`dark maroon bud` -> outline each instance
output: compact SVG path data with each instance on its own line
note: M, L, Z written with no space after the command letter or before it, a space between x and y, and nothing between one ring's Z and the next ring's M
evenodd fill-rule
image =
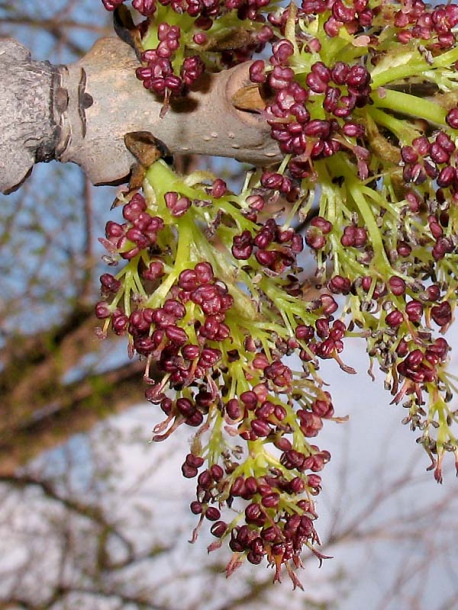
M175 192L169 192L164 195L165 202L167 207L173 216L178 218L184 215L191 206L191 201L187 197L181 196Z
M335 294L348 294L351 288L351 281L347 278L345 278L339 275L335 275L328 283L328 287L331 292Z
M254 565L258 565L262 562L263 558L263 554L258 554L250 550L247 554L247 559L250 563Z
M270 250L258 250L255 254L255 258L257 259L258 263L262 265L267 267L271 267L277 261L278 255L276 251Z
M245 551L245 549L243 545L234 537L233 539L232 537L229 543L229 546L232 551L236 553L241 553ZM230 535L234 536L234 529Z
M449 153L445 150L435 141L431 146L429 155L435 163L440 164L448 163L450 157Z
M280 90L288 87L290 83L294 78L294 72L291 68L283 66L276 65L273 70L269 75L269 84L273 89Z
M211 190L211 195L217 199L223 197L227 192L227 186L225 182L223 180L218 178L213 183Z
M257 32L256 36L259 43L264 44L270 41L274 38L274 33L272 29L268 26L264 26Z
M269 172L264 172L261 178L261 183L263 187L268 188L273 190L277 190L281 188L283 180L282 174Z
M185 462L190 466L192 466L196 468L200 468L204 463L204 459L200 456L191 453L186 456Z
M198 484L200 488L205 489L210 489L213 485L213 478L209 470L208 469L200 473L200 474L198 478Z
M175 344L180 345L184 344L188 341L188 337L184 329L176 326L171 325L166 327L165 332L168 339Z
M450 350L450 346L444 338L440 337L435 340L434 343L427 349L438 355L441 360L445 359L449 350Z
M338 61L334 66L331 71L331 77L334 82L339 85L344 85L350 72L350 67L346 64L344 62Z
M401 339L396 349L396 352L398 356L402 358L406 356L408 352L408 346L407 342L403 339Z
M434 302L438 300L440 297L440 292L441 292L439 287L437 284L433 284L427 288L426 291L426 295L427 299Z
M436 239L440 238L443 234L443 230L441 226L438 222L435 216L429 216L428 218L428 222L429 226L432 236Z
M250 410L254 410L258 403L258 397L254 391L245 391L247 392L243 392L240 396L240 399L246 407Z
M126 233L126 239L134 243L141 249L145 248L148 245L149 241L145 235L139 230L135 228L130 228Z
M186 478L193 478L197 476L198 472L197 468L189 465L190 464L184 463L181 468L183 476Z
M208 408L214 401L214 397L212 393L208 391L204 390L200 390L196 396L195 397L195 401L197 406L204 409L208 409Z
M263 198L259 195L251 195L247 197L246 201L250 208L256 211L262 211L265 205L265 202Z
M257 482L255 478L256 477L250 476L245 481L245 493L250 494L248 495L253 496L257 491Z
M272 494L264 495L261 501L262 505L266 508L274 508L278 507L280 499L280 497L278 493L270 493Z
M431 316L435 323L439 326L445 326L451 322L452 318L452 310L449 302L445 301L431 308Z
M413 164L417 162L418 160L418 154L412 146L405 146L401 147L401 157L404 162L409 164Z
M350 121L343 126L342 130L345 135L349 137L358 138L362 138L365 134L365 130L364 125L359 124L352 121Z
M321 484L321 478L319 475L313 474L307 476L307 485L313 488L318 488Z
M364 91L364 89L368 87L371 79L370 74L364 66L360 65L355 65L351 67L346 80L346 83L350 90L354 90L355 92Z
M267 420L274 414L275 410L275 405L269 401L264 401L261 406L257 407L256 412L256 416L262 420Z
M267 543L272 543L276 541L279 535L278 531L278 527L276 527L270 526L272 527L265 528L262 530L261 535L263 540Z
M409 257L412 251L412 248L405 242L400 241L397 245L397 251L400 256L405 258Z
M320 216L316 216L311 220L310 225L317 228L321 230L322 233L327 234L331 232L333 226L331 222Z
M404 319L403 314L398 310L396 309L392 311L386 316L385 320L389 327L396 328L398 327L403 323Z
M328 316L332 315L338 308L338 304L332 296L327 294L323 294L320 298L321 305L323 313Z
M329 121L314 119L307 124L303 129L304 133L307 137L317 137L325 139L325 138L329 137L331 128ZM313 225L313 221L321 217L316 217L311 221L312 226L318 226L314 224ZM330 231L322 230L325 233Z
M182 303L175 299L168 299L164 304L163 309L166 313L171 315L177 319L183 319L186 314L186 309Z
M134 340L134 346L136 350L139 354L147 356L154 351L155 347L154 342L151 337L141 337Z
M230 492L232 496L240 496L244 493L246 488L245 485L245 480L243 476L238 476L235 480L231 488Z
M409 320L415 323L420 323L423 313L423 305L419 301L413 300L406 304L405 310Z
M199 346L192 344L188 344L184 346L183 346L181 350L182 356L187 360L193 360L200 356L200 350Z
M280 63L286 63L291 55L293 55L294 51L294 47L290 41L285 39L281 39L272 46L272 50L276 61Z
M201 503L197 501L193 501L190 505L191 512L196 515L198 515L202 513L203 509L203 507Z
M126 225L123 226L113 221L106 222L105 231L106 237L109 239L114 239L123 236L125 231Z
M115 334L119 335L125 332L127 328L129 320L125 314L114 312L112 318L112 326Z
M332 13L334 18L338 21L342 23L349 23L354 20L356 16L354 8L349 7L344 4L341 0L336 0L332 5Z
M114 293L118 292L121 286L121 282L112 275L107 272L100 277L100 281L103 288L109 292Z
M223 477L224 476L224 472L223 468L219 465L215 464L211 466L210 471L213 478L215 482L216 482L220 481Z
M405 363L407 367L413 369L417 369L421 364L423 360L424 356L424 354L420 349L416 349L409 353L406 359L405 358Z
M322 418L327 418L332 417L334 412L334 408L331 402L321 399L317 399L312 403L311 407L314 414Z
M456 147L449 135L442 131L440 131L436 137L436 143L442 148L450 155L455 151Z
M189 399L185 398L182 397L177 400L176 405L177 409L184 417L188 417L193 415L195 413L196 409L193 403Z
M280 405L275 405L274 415L278 421L282 421L286 418L287 414L286 409Z
M224 535L227 530L227 526L228 527L226 523L222 521L218 521L212 525L210 529L211 534L216 537L220 538Z
M289 488L293 494L300 494L304 491L305 487L305 483L301 478L297 477L296 477L291 480L289 484Z
M341 238L341 244L345 247L355 247L356 227L352 225L344 228L344 232Z
M447 115L446 117L446 121L449 126L454 129L458 129L458 108L453 108L455 109L450 110Z
M204 45L206 44L208 40L208 36L203 32L197 32L197 33L193 35L193 40L196 44L200 45Z
M269 425L266 421L259 419L254 419L251 423L251 428L255 434L259 437L266 437L271 433L271 429Z
M178 283L179 287L186 291L190 291L195 290L198 286L198 281L196 271L189 269L186 270L181 272L178 279Z
M201 353L199 361L199 365L206 367L205 368L214 366L217 362L221 360L222 354L220 350L215 348L204 348Z
M205 516L208 520L213 521L218 521L221 517L221 512L215 507L211 507L211 506L207 508L205 512Z
M389 288L394 295L396 296L400 296L404 294L405 294L406 286L405 282L402 278L395 276L394 276L389 279L388 284Z
M442 188L446 188L455 182L457 176L455 167L450 166L445 166L440 172L437 178L437 182L438 186Z
M312 326L308 325L299 325L296 327L295 336L300 340L309 341L313 339L314 335L314 330Z
M152 320L157 326L161 328L165 328L168 326L174 325L176 320L174 316L168 313L162 308L154 309L152 315ZM144 320L150 323L147 318Z
M239 260L247 260L251 256L253 249L253 239L251 234L249 230L245 230L241 235L234 236L233 240L232 253L235 258Z
M142 272L142 277L147 280L152 281L158 279L164 275L164 266L162 262L158 261L153 261L149 263L148 269L147 269Z
M261 538L257 536L251 543L251 548L252 552L261 555L265 553L265 549L264 544Z
M295 117L298 124L302 125L306 123L310 120L310 115L307 109L301 104L295 102L289 110L291 114Z
M322 80L319 76L312 72L306 76L306 82L308 86L313 92L318 93L324 93L328 86L326 82Z
M323 234L310 227L306 230L305 241L309 247L315 250L319 250L323 248L326 244L326 239Z
M266 82L267 76L265 70L265 64L263 60L258 60L251 64L249 71L250 79L252 82L257 84Z
M146 211L147 207L144 197L137 192L132 199L123 208L123 217L127 220L131 222L135 220L141 213Z
M321 318L316 321L315 325L317 334L320 338L325 338L329 336L329 320L326 318Z
M411 212L415 213L419 212L421 205L422 202L420 198L417 194L412 191L408 191L405 196L407 203L408 201L409 208Z
M298 452L293 449L288 450L283 452L280 459L281 464L286 468L290 470L295 469L301 470L305 457L302 453Z
M425 156L429 154L431 144L426 136L420 136L422 137L415 138L412 143L412 145L419 155L424 157Z
M329 82L331 78L331 72L327 66L322 62L317 62L311 66L312 73L316 74L319 78L325 82Z
M97 303L95 307L95 311L96 317L100 319L104 319L110 317L111 315L111 311L109 306L106 302L102 301L98 303Z
M290 450L292 447L292 445L288 438L283 437L279 437L275 439L274 444L276 448L284 452Z
M247 523L259 524L259 525L263 524L266 520L266 516L261 506L257 503L252 503L246 507L245 512L245 518Z
M142 333L149 331L150 325L151 323L145 318L144 314L144 310L140 309L131 313L130 318L130 325L131 327L130 332L134 333L136 331Z

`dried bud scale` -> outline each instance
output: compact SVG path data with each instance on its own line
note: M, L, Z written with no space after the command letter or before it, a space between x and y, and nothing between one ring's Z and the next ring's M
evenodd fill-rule
M146 359L146 377L153 363L163 378L149 381L146 397L163 411L167 419L154 431L154 440L165 440L180 424L196 428L200 447L187 455L182 467L183 476L196 479L196 499L190 507L217 539L211 549L226 542L235 555L226 568L230 574L243 558L256 565L266 560L275 567L277 581L284 567L296 585L301 552L306 546L319 556L314 498L321 490L320 472L331 456L312 442L328 420L335 419L333 402L317 372L320 360L332 358L347 372L355 372L341 359L346 335L365 337L369 356L379 364L396 402L409 406L408 424L421 433L420 441L432 459L436 480L440 480L443 452L458 450L452 426L457 418L449 406L453 386L447 368L450 346L437 332L444 333L452 323L458 285L458 171L457 167L458 103L450 92L456 81L458 6L429 7L420 0L387 3L380 0L303 0L296 10L272 7L270 2L133 1L132 6L144 16L142 65L136 73L147 88L164 97L184 95L206 70L218 70L254 58L249 71L252 83L271 92L262 111L285 158L281 166L252 174L239 194L232 194L223 180L216 178L210 186L197 175L182 179L160 160L148 169L146 192L133 195L123 208L124 223L108 222L103 243L122 269L101 276L102 299L95 314L118 334L127 333L132 350ZM304 299L302 252L305 246L315 255L319 293L311 300ZM439 91L432 102L414 91L420 73ZM217 32L228 27L236 42L231 47ZM291 368L289 357L295 355L302 365L300 374ZM284 216L273 212L279 197L286 203ZM113 10L123 2L102 0L107 10ZM271 43L268 61L256 55ZM295 230L305 218L308 223L302 235ZM227 507L242 515L235 524ZM243 450L231 451L234 439Z

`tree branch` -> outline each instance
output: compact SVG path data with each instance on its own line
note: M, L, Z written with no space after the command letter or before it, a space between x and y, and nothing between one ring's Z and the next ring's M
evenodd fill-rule
M46 62L32 61L26 48L10 39L0 41L0 76L4 84L0 100L5 125L11 126L0 134L0 150L3 162L0 166L0 191L7 193L18 187L36 162L55 159L80 165L93 184L120 183L128 177L135 160L124 144L124 134L135 131L147 131L163 142L172 154L200 154L228 157L258 165L267 165L280 159L278 145L270 138L270 128L263 116L235 107L233 100L236 93L249 84L249 61L217 74L204 76L187 97L173 102L164 115L162 101L145 89L135 75L138 61L133 48L115 37L99 39L87 55L74 64L56 67ZM17 99L22 100L19 110Z

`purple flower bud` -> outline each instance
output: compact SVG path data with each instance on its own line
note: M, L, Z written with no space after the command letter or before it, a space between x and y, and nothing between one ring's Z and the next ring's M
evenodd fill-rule
M392 311L386 316L385 321L391 328L396 328L400 326L403 322L404 318L402 314L399 310L396 309Z
M249 71L250 76L250 80L254 83L263 83L267 81L267 76L265 70L265 64L263 60L258 60L251 64Z
M415 323L420 323L423 313L423 305L419 301L413 300L406 304L405 310L409 320Z
M453 108L455 109L450 110L447 115L446 117L446 121L449 126L454 129L458 129L458 108Z

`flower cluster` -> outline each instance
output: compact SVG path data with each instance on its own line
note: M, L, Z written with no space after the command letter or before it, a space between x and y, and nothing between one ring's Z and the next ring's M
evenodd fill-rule
M215 539L210 551L226 542L233 553L227 568L229 574L245 559L254 564L267 560L279 581L283 567L298 586L296 572L304 546L322 559L315 523L317 516L314 499L321 489L321 471L331 456L314 441L327 420L337 420L331 395L325 391L319 373L320 361L332 358L345 372L355 372L342 360L346 336L364 338L372 367L377 362L395 402L407 410L403 422L411 426L429 456L436 480L441 482L444 453L453 452L458 463L457 412L453 407L454 378L447 369L450 347L444 335L452 322L458 287L458 152L457 39L458 9L456 5L429 7L419 0L303 0L300 6L279 7L262 0L132 2L132 6L145 16L143 66L136 72L147 88L162 95L184 95L206 69L218 70L253 57L249 70L252 85L258 87L266 104L261 111L285 159L278 167L251 172L239 194L233 194L222 180L198 173L181 178L161 160L148 169L143 193L129 194L124 202L123 223L108 222L104 240L112 265L123 263L119 271L101 276L102 299L95 309L104 329L128 336L130 351L145 359L146 398L161 409L166 419L154 429L154 440L165 440L180 424L196 428L191 448L182 465L183 476L196 479L196 496L190 508L202 524L208 521ZM303 252L306 246L316 259L313 296L308 296ZM253 54L271 44L268 60ZM123 2L104 0L107 10L113 10Z
M103 300L96 306L96 314L103 323L102 335L111 327L116 334L128 334L131 351L145 359L146 398L152 403L159 405L166 418L155 428L153 440L164 440L181 424L198 429L190 452L183 465L183 475L197 478L196 498L190 510L211 522L211 530L217 539L212 549L227 541L234 554L227 571L232 572L244 558L257 565L264 558L276 568L276 580L285 566L296 586L299 582L292 568L301 565L300 554L305 545L319 557L313 498L321 490L321 479L318 473L330 459L329 453L308 441L319 433L325 420L336 420L330 395L324 391L318 373L319 360L333 358L343 367L340 357L347 329L343 321L334 318L338 305L328 290L310 302L297 298L301 270L298 261L304 247L302 236L285 222L263 217L275 205L276 191L261 184L261 177L238 196L231 194L222 180L216 179L210 184L180 180L166 164L159 160L148 171L149 190L129 196L123 208L124 224L108 221L102 242L110 253L111 264L125 263L118 274L104 273L101 278ZM296 372L290 363L294 353L302 364L302 371Z
M165 99L168 104L168 97L185 95L207 69L212 70L216 67L227 67L250 59L254 53L262 51L274 34L267 22L267 16L261 13L270 4L270 0L187 0L132 0L132 7L147 19L139 27L139 31L144 33L142 40L142 66L137 69L136 74L146 88ZM126 0L101 0L108 11L115 11Z

